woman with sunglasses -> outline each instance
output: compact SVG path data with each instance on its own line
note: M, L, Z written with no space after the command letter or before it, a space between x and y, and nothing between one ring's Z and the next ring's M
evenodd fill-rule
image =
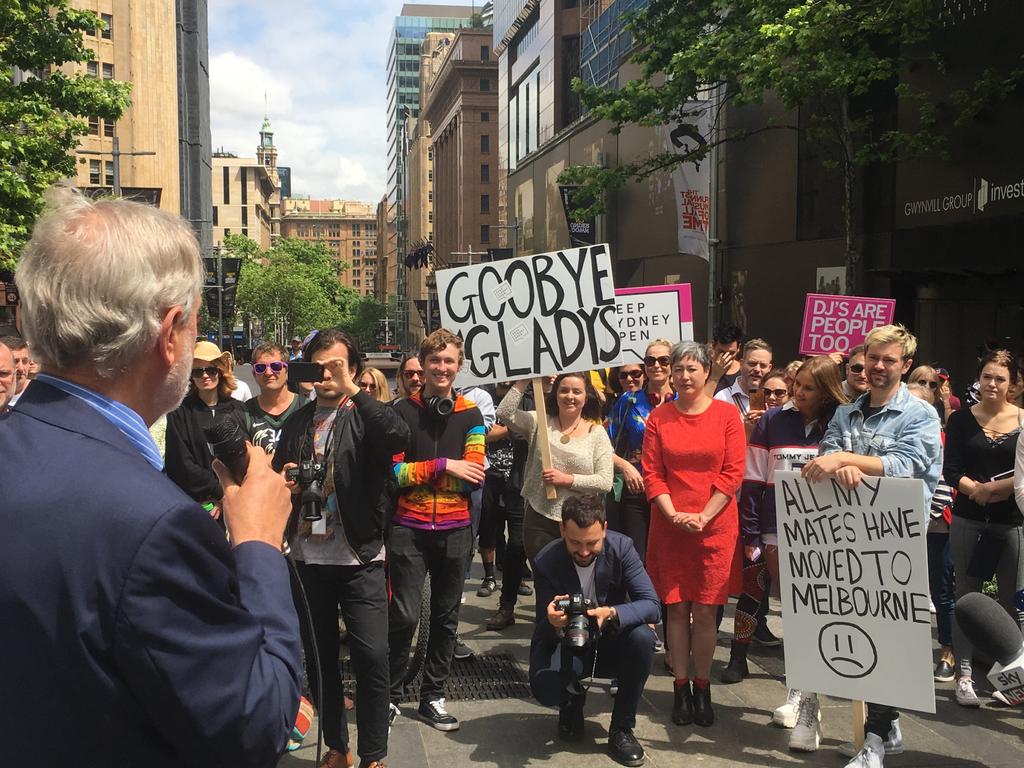
M366 366L360 375L357 384L361 390L366 392L379 401L383 403L390 403L393 399L385 376L381 370L371 366Z
M922 365L917 367L913 370L908 378L908 384L919 384L923 387L925 391L923 399L931 405L935 406L939 387L941 384L936 370L930 366L926 365Z
M762 383L761 388L765 398L765 404L766 410L787 405L790 401L790 389L786 379L786 371L776 369L768 374ZM794 385L795 379L796 372L794 372Z
M198 341L195 346L189 391L181 405L168 415L166 439L166 473L185 493L198 502L216 519L220 520L220 506L223 490L212 468L212 457L203 430L216 419L225 416L236 420L243 433L248 435L244 404L231 397L236 384L230 365L230 355L209 341Z

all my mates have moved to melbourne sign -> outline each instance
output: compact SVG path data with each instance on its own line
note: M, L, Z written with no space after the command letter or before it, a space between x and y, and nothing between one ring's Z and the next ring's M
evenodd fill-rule
M616 302L609 248L602 244L438 271L436 277L442 324L462 337L466 361L458 379L459 385L479 384L606 367L621 364L622 350L616 315Z

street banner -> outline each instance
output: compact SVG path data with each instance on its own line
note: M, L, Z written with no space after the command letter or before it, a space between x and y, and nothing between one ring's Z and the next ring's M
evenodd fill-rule
M787 687L932 713L935 709L926 542L925 488L922 480L866 477L850 492L833 479L811 484L794 471L777 471L774 478L778 524L779 560Z
M693 340L693 316L690 284L671 284L667 285L623 288L616 289L616 320L625 362L632 363L642 361L648 344L655 339L664 339L673 343Z
M694 255L707 260L709 256L708 238L710 214L710 158L706 154L701 158L682 161L676 165L672 172L675 211L677 220L678 249L680 253ZM699 100L686 103L687 119L661 128L663 151L685 156L697 150L706 151L711 133L711 100Z
M513 380L620 365L623 355L617 323L617 310L609 245L602 244L442 270L435 272L442 325L463 337L465 362L457 383L461 386Z
M584 197L575 185L561 185L559 190L568 227L571 246L576 247L593 245L596 237L595 222L595 217L592 216L582 220L572 217L572 211L578 208L589 208L593 203L592 197L588 196Z
M799 353L803 355L826 355L837 351L845 354L851 349L862 343L869 332L875 328L892 323L895 309L895 299L818 294L810 293L806 297Z

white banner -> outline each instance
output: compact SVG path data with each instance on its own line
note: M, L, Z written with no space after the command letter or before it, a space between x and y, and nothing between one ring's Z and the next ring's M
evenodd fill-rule
M656 339L664 339L672 343L693 340L693 318L690 283L654 286L623 288L616 289L618 330L622 341L624 360L629 363L641 363L649 344Z
M463 337L465 362L456 382L458 386L505 381L620 365L622 354L616 314L616 302L609 245L601 244L439 271L436 275L442 325Z
M698 161L692 160L678 163L672 172L675 211L677 219L678 249L680 253L695 255L707 260L709 256L708 234L710 211L710 156L706 155ZM684 122L663 127L663 151L684 156L696 149L707 145L711 134L711 124L712 110L710 101L695 101L687 104L687 112L691 113Z
M809 484L797 472L779 471L775 475L787 687L926 712L935 712L926 540L925 489L921 480L866 477L854 491L847 491L834 480Z

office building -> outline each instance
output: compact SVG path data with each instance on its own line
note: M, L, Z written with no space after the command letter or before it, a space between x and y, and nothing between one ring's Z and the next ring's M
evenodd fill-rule
M281 237L323 243L337 259L349 266L341 275L342 283L364 295L373 296L377 263L377 218L376 207L370 203L340 200L315 200L300 198L284 199L281 220Z

